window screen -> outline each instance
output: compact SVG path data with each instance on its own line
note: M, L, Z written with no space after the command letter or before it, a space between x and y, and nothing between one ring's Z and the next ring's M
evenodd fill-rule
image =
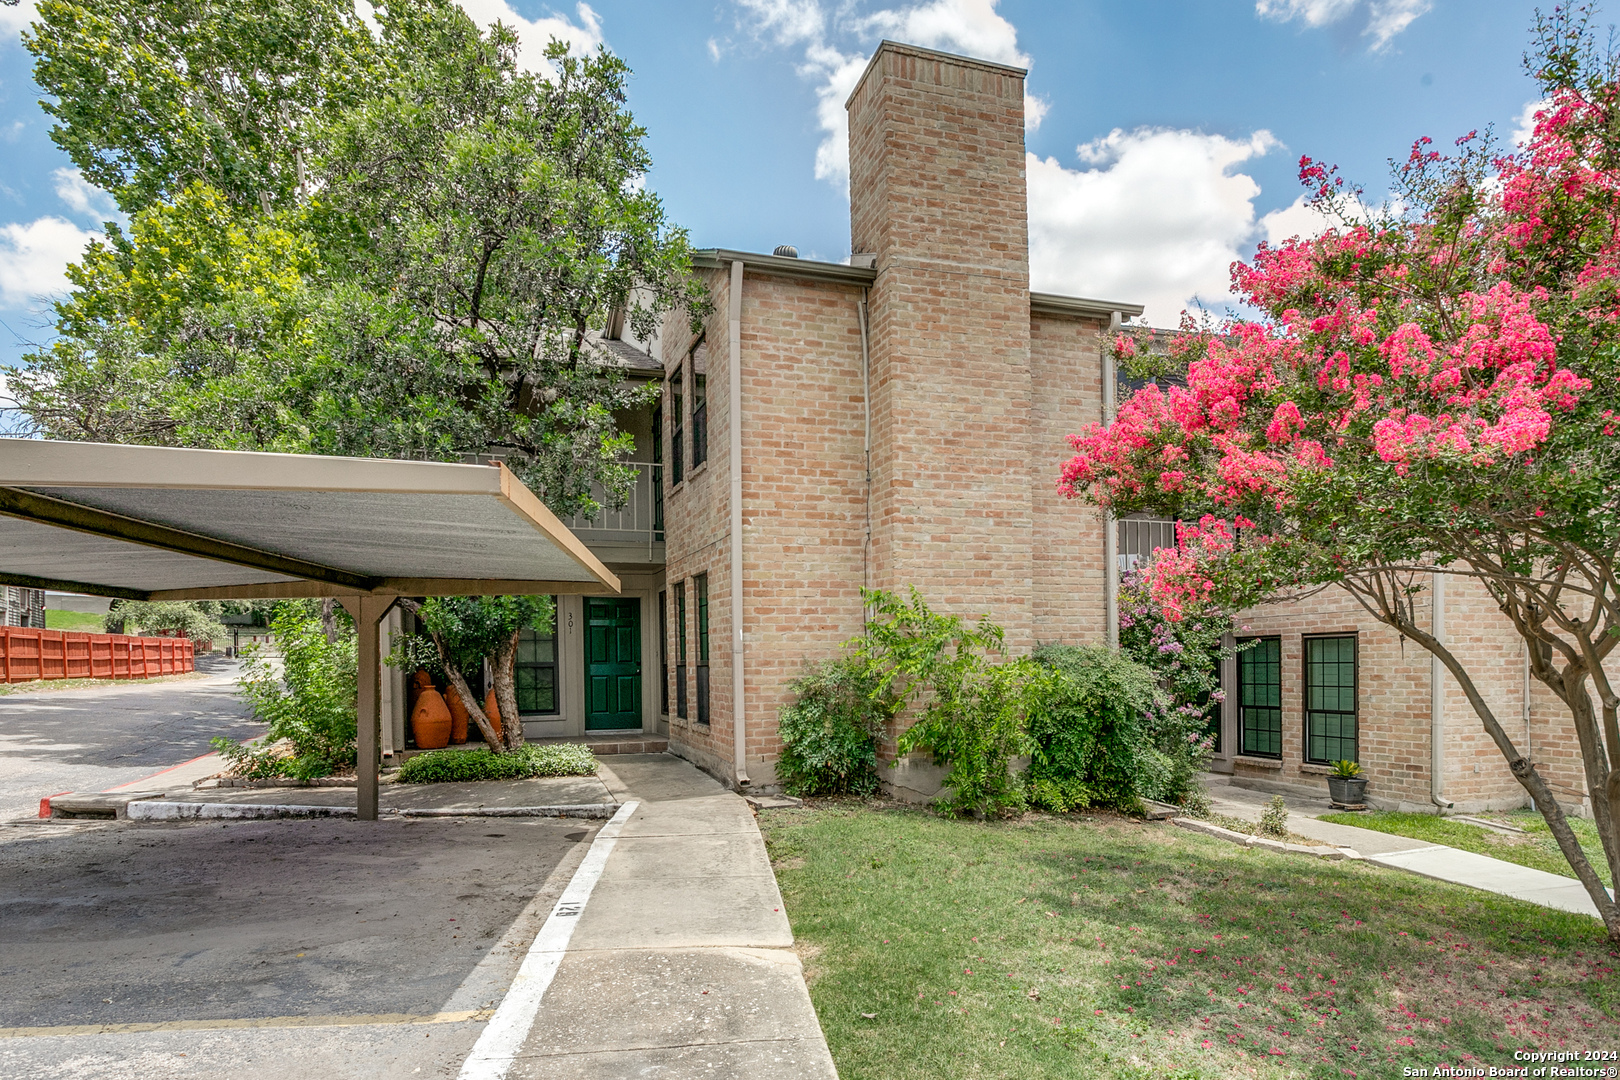
M1279 638L1260 638L1237 655L1240 753L1253 756L1280 757L1282 748L1281 699L1281 651Z
M558 701L556 620L555 613L549 630L543 631L527 628L520 633L515 667L516 695L520 714L555 714L560 711Z
M1340 760L1357 761L1357 642L1354 636L1305 638L1306 692L1306 761L1325 764Z

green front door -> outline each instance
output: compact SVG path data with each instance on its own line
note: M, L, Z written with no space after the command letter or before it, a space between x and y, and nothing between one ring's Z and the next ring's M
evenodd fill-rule
M640 600L632 598L585 598L586 639L586 726L588 730L611 729L638 729L642 728L640 635L639 630Z

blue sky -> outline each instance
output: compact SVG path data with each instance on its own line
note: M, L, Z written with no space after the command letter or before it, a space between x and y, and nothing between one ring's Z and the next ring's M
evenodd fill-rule
M1033 277L1036 289L1148 303L1152 322L1169 325L1193 298L1217 306L1225 296L1228 262L1251 253L1256 240L1310 230L1314 219L1297 204L1296 162L1301 153L1336 163L1376 198L1382 195L1388 166L1420 134L1442 142L1489 123L1511 138L1535 92L1520 63L1534 9L1513 0L1125 0L1050 3L1037 0L671 0L551 5L530 0L462 0L475 19L510 22L536 50L552 32L586 48L603 41L634 68L630 105L648 132L655 169L648 182L697 245L762 250L790 242L804 255L841 261L849 251L840 119L846 91L879 39L886 37L1028 66L1033 124L1028 131ZM51 142L19 31L32 12L30 1L0 11L0 364L17 360L28 342L49 340L42 300L63 286L61 269L110 210L104 196L83 184Z

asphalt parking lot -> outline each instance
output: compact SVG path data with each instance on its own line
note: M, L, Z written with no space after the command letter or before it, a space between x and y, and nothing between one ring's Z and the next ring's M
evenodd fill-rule
M299 820L172 824L110 823L9 826L0 837L0 1075L80 1077L186 1075L299 1077L454 1075L488 1007L495 1004L599 823L556 819L428 819L387 821Z

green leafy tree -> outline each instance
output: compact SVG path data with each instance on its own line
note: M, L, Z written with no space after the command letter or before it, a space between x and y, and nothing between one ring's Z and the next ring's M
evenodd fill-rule
M444 675L480 730L489 748L498 753L513 751L525 745L515 686L515 663L520 635L525 628L547 630L554 624L555 606L550 596L459 596L428 599L420 603L406 598L400 602L415 614L435 645ZM480 668L488 659L496 701L503 722L499 734L470 688L466 674ZM407 658L410 651L395 649L397 654Z
M166 601L150 602L119 599L112 602L103 624L108 633L158 633L184 636L196 642L209 642L226 638L229 633L219 619L225 612L225 604L213 601Z
M218 192L239 209L287 205L310 184L306 163L309 134L325 116L361 101L381 72L375 42L352 3L330 0L42 0L37 23L23 35L24 46L37 57L34 79L50 96L41 106L57 121L51 136L91 182L111 192L126 213L174 199L199 184Z
M255 744L239 744L221 736L212 743L229 760L236 775L255 777L286 776L307 779L353 766L356 760L356 635L348 618L340 619L337 635L331 635L316 601L292 601L277 603L270 623L280 662L255 650L249 653L240 686L241 694L270 726L265 736ZM291 755L272 753L271 745L285 740L291 744Z
M708 301L688 269L688 243L643 183L650 164L643 132L625 108L625 65L607 52L575 58L553 43L551 79L518 70L513 32L498 26L484 33L450 0L379 5L375 35L347 8L315 0L89 5L46 0L28 40L58 123L54 138L132 214L69 271L74 290L57 308L58 340L6 374L22 411L45 437L304 452L453 459L459 454L496 452L559 513L594 512L593 482L621 501L634 478L618 461L631 444L614 415L648 401L649 391L626 381L592 333L618 311L643 335L678 308L701 320Z

